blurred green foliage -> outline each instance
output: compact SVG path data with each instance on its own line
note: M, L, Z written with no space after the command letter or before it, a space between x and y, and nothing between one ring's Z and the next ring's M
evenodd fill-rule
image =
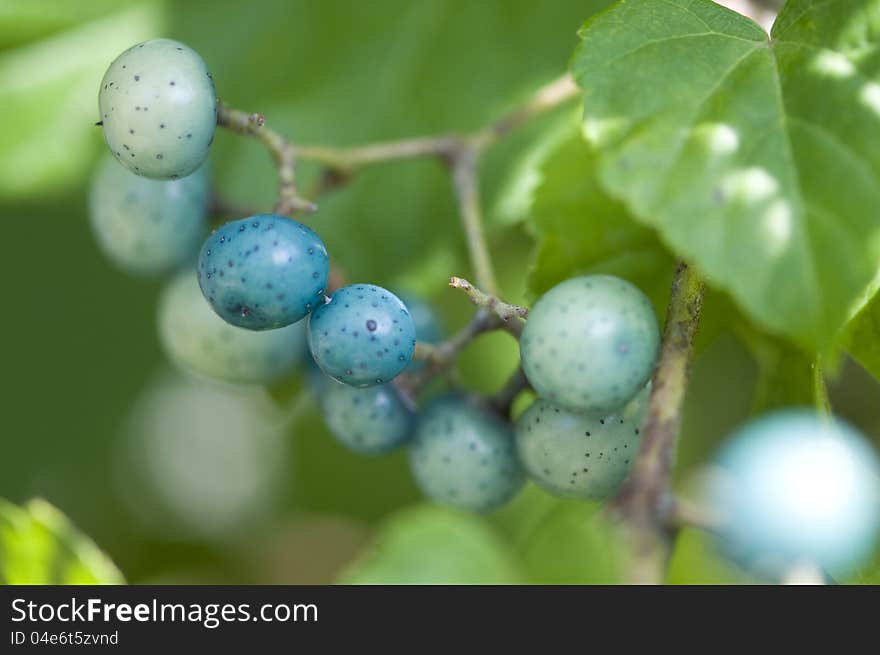
M22 508L0 499L0 584L124 584L122 575L109 559L101 552L89 538L83 535L69 523L68 519L50 504L40 499L32 500Z
M593 506L557 501L531 484L513 503L488 517L468 516L420 504L403 455L363 459L344 450L326 432L302 379L293 379L263 395L250 391L242 403L260 408L284 442L265 470L280 471L261 510L241 515L220 533L185 531L178 502L211 487L162 485L162 469L151 470L150 485L131 470L144 465L129 446L151 444L131 423L168 380L155 333L155 301L162 281L127 278L102 259L89 234L84 200L91 166L103 147L96 121L98 81L112 58L131 43L160 35L180 39L204 55L224 100L243 109L263 112L271 124L298 142L342 145L479 127L566 69L581 23L610 2L599 0L436 0L318 1L258 0L246 5L232 0L93 2L10 0L0 5L0 121L9 128L0 132L0 216L6 248L0 261L6 304L1 354L4 379L0 495L19 503L40 495L61 508L110 555L132 582L328 582L344 568L343 580L353 582L613 582L616 578L613 539ZM572 105L528 126L491 151L481 172L491 241L506 299L522 303L572 272L602 270L634 277L663 312L672 258L658 240L595 183L596 156L578 145L573 126L580 112ZM418 291L433 300L450 331L463 324L473 310L466 299L445 289L447 276L470 272L447 175L435 162L410 162L372 168L323 202L312 222L351 279ZM676 473L683 486L727 430L781 388L769 375L804 369L798 354L744 337L741 317L722 293L709 295ZM276 184L270 160L258 144L221 132L211 158L219 193L237 203L269 205ZM492 391L516 368L516 346L508 336L494 333L469 346L458 368L471 388ZM880 433L880 392L860 369L847 364L831 390L836 408L873 435ZM686 533L670 573L674 582L746 581L713 558L703 538ZM218 434L216 440L180 439L191 458L205 452L222 465L248 454L247 443ZM198 417L189 416L186 437L201 434ZM165 438L163 456L175 457L174 438ZM303 167L303 188L308 189L316 171ZM220 399L234 390L206 394Z

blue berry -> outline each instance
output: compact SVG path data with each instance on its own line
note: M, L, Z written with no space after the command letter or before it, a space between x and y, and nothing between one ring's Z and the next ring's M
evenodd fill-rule
M659 348L660 332L654 311L647 297L637 288L625 280L607 275L593 275L569 279L554 287L540 298L530 312L520 343L522 366L529 381L541 397L567 409L604 416L614 412L627 403L646 383L652 374Z
M411 436L414 425L414 415L408 408L393 385L388 384L360 389L329 380L321 390L319 401L323 416L330 431L338 441L351 450L361 454L376 454L388 452L399 446Z
M193 173L206 159L217 122L216 109L217 104L213 82L204 62L197 53L185 45L169 39L155 39L132 47L117 57L104 75L99 94L99 109L106 143L116 159L136 174L155 179L178 179Z
M510 427L462 397L444 396L431 403L422 414L410 451L410 466L417 483L425 495L437 502L473 511L485 511L493 509L509 501L522 487L525 477L516 455L512 433Z
M397 295L405 305L410 313L414 323L417 341L429 344L436 344L443 340L444 332L442 325L439 319L431 305L415 295L407 293L402 293ZM424 361L412 360L406 370L414 371L423 368Z
M158 321L160 341L169 359L181 368L214 379L237 383L266 384L276 381L292 371L302 360L305 342L305 328L303 322L275 330L258 332L231 325L218 316L207 303L201 292L194 271L185 271L169 282L160 299Z
M641 438L640 433L647 403L648 393L647 387L619 412L600 419L589 415L573 412L539 398L520 416L515 425L517 451L523 466L531 478L548 491L560 496L594 500L602 500L612 496L627 476L637 453Z
M174 181L155 181L133 175L110 157L106 157L99 166L93 179L89 197L89 213L92 232L105 255L121 268L135 274L147 275L163 273L194 262L200 244L207 229L207 215L209 191L208 176L204 168L183 179Z
M274 329L299 321L322 303L329 273L329 259L323 242L311 229L291 219L271 214L260 214L225 224L211 234L202 247L199 258L198 277L203 293L217 313L225 320L235 325L254 330Z
M390 381L402 371L410 361L415 347L415 327L407 308L393 293L377 286L366 284L357 284L338 289L327 303L316 309L309 319L308 337L313 359L325 373L336 380L355 387L366 387Z
M844 574L863 563L872 552L880 531L880 465L873 449L858 431L840 419L826 418L809 409L789 409L765 415L746 424L729 437L715 460L717 465L710 478L708 504L721 522L720 545L726 554L757 573L771 577L779 577L793 566L807 564L817 565L836 575Z

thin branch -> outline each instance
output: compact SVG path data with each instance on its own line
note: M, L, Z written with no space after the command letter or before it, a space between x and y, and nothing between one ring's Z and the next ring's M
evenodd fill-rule
M507 303L503 301L496 296L485 292L476 287L467 280L463 278L454 276L450 278L449 286L464 291L474 305L488 309L498 316L500 319L506 322L517 319L524 319L528 317L529 309L525 307Z
M484 231L479 196L479 181L477 167L478 154L473 148L466 148L458 153L453 159L452 166L453 187L458 202L459 212L465 234L472 267L478 284L492 294L497 294L498 287Z
M704 286L697 273L681 262L674 277L659 361L655 372L643 430L643 440L629 477L609 507L611 513L622 518L633 539L633 560L629 572L634 583L658 583L663 579L674 533L668 521L674 505L670 490L670 479L675 447L678 437L695 336L697 331L702 305Z
M449 339L437 344L430 344L418 343L413 358L425 362L424 368L410 375L403 384L414 394L437 375L446 371L453 363L462 350L476 338L484 333L503 328L503 323L498 317L487 310L480 308L465 326Z
M490 406L499 414L505 418L510 418L512 404L519 394L525 390L531 388L530 384L521 367L517 367L516 371L510 376L503 386L490 400Z
M710 510L694 502L676 498L673 503L667 518L670 528L675 529L687 527L694 528L711 533L718 533L720 529L720 521Z
M470 140L478 149L482 149L507 135L525 123L577 96L581 92L570 74L566 74L549 83L541 88L521 107L508 114L472 136Z
M441 360L440 348L438 345L421 341L417 341L413 355L413 360L425 362L433 362Z
M453 134L373 144L354 148L337 148L321 146L295 146L294 151L297 158L318 162L337 174L337 179L348 180L358 169L371 164L411 158L435 157L448 164L451 170L454 188L474 274L478 284L492 294L497 293L497 283L484 232L479 193L479 159L484 150L526 122L574 97L579 90L570 75L564 75L538 90L522 107L466 137Z
M296 152L294 146L278 132L266 127L264 115L257 113L249 113L232 108L221 102L218 106L217 120L219 125L237 133L257 139L265 146L273 158L278 174L278 201L273 211L280 215L289 216L301 211L312 212L316 210L315 204L299 196L296 186Z
M441 135L441 136L407 139L346 148L312 145L295 146L296 157L321 164L330 169L342 172L350 175L359 169L369 165L406 159L432 157L449 158L462 148L463 140L456 136Z
M570 74L565 74L537 90L521 107L467 136L451 134L384 142L355 147L336 147L313 145L294 146L298 158L315 162L336 170L351 173L368 165L405 159L431 157L449 161L468 148L474 149L478 154L525 123L575 97L578 92L578 88Z
M428 362L423 369L399 384L406 392L417 390L435 375L448 369L460 351L478 335L490 330L504 329L518 339L527 310L497 300L498 287L484 231L479 192L479 160L484 150L526 122L577 96L578 89L571 76L566 74L539 89L519 108L469 135L448 134L343 148L314 145L297 145L267 127L262 114L242 112L221 103L218 109L218 125L260 141L271 154L278 170L279 189L276 213L290 215L300 211L314 211L317 206L299 195L296 184L296 166L298 161L309 160L325 167L312 190L313 198L347 183L358 170L368 165L414 158L436 158L449 167L474 274L481 291L468 284L466 291L480 308L469 323L455 337L434 347L419 346L416 357Z
M447 364L476 337L486 332L501 328L501 321L489 311L480 309L466 325L448 340L435 344L418 343L415 358L424 361L430 365Z

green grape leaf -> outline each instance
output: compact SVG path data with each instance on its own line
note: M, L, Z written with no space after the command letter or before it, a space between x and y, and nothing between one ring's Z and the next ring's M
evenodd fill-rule
M757 368L757 376L752 409L754 413L792 405L809 406L816 403L814 369L815 357L784 340L761 333L745 321L740 321L735 331L752 356Z
M846 327L842 339L843 344L848 353L879 381L880 379L880 293L874 293L870 300L864 303Z
M380 530L374 542L342 575L341 582L349 584L512 584L523 581L515 558L500 538L483 518L431 505L422 505L405 510L390 518Z
M529 279L529 290L536 296L558 283L576 274L606 273L617 275L630 280L648 294L660 314L665 310L675 263L651 231L634 221L624 206L602 190L596 175L597 156L584 141L575 124L569 136L548 154L539 171L541 182L534 192L530 224L537 237L538 245Z
M667 246L700 269L711 284L727 291L758 325L811 347L828 348L845 320L849 307L880 267L880 105L877 46L880 39L880 0L790 0L782 9L770 37L755 23L708 0L635 0L619 3L585 23L571 68L583 90L585 135L600 149L599 170L605 189L622 200L639 220L656 229Z
M109 558L86 536L76 529L58 509L41 499L34 499L21 508L0 498L0 584L124 584L123 576Z
M518 224L528 219L536 191L543 181L542 167L551 153L557 149L561 143L571 138L581 114L580 109L575 116L567 112L553 121L546 128L541 130L519 154L504 176L489 216L494 223L501 226Z

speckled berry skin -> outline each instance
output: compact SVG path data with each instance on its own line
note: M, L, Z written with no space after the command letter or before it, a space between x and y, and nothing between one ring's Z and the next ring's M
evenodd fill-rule
M569 279L552 288L540 298L531 310L520 343L521 362L528 380L541 397L567 409L587 412L600 417L613 413L628 402L646 383L652 374L659 349L660 333L654 310L646 296L628 281L608 275L593 275Z
M421 298L411 293L401 293L397 295L405 305L410 313L415 327L417 340L429 344L439 343L443 339L444 331L441 323L432 306ZM414 371L423 368L425 362L417 360L412 360L407 367L407 370Z
M415 423L413 414L407 407L393 385L382 385L361 389L328 380L321 392L319 403L326 424L331 433L342 445L359 454L370 455L386 453L398 447L411 437Z
M397 296L384 288L368 284L356 284L338 289L329 301L316 309L309 318L308 338L312 356L319 367L328 375L338 381L356 387L367 387L388 382L404 370L411 359L415 348L415 327L410 313Z
M183 179L174 181L151 180L134 175L109 156L102 160L93 178L89 198L89 215L92 232L103 253L121 269L137 275L154 275L164 273L184 265L191 266L195 261L199 247L207 230L207 216L209 193L208 175L203 168Z
M422 413L409 453L411 470L418 485L426 496L439 503L467 510L482 512L497 508L513 498L523 485L525 476L516 454L512 432L507 425L463 397L449 395L435 400Z
M212 379L239 384L267 384L277 381L296 369L304 354L305 336L305 324L299 323L275 330L258 332L234 326L217 316L202 295L194 271L184 271L170 281L164 290L159 302L158 327L160 342L168 358L180 368Z
M217 122L217 104L213 81L201 57L188 46L170 39L157 39L136 45L122 53L111 63L102 80L99 95L99 109L106 143L115 157L132 172L149 178L166 180L182 178L194 172L206 159Z
M520 461L530 477L542 487L554 495L589 500L603 500L615 493L628 474L639 447L648 394L647 389L640 393L618 413L601 418L568 410L541 399L536 400L517 420L515 425L516 445Z
M329 271L329 260L323 241L311 229L291 219L271 214L260 214L228 223L214 231L203 244L198 261L198 278L202 291L215 311L228 323L253 330L262 330L280 328L301 320L323 302Z
M823 417L811 409L786 409L754 419L733 433L724 443L709 474L706 504L720 521L719 544L724 553L756 574L778 579L798 564L819 565L834 576L845 575L869 560L880 535L880 463L868 441L854 428L841 420Z

